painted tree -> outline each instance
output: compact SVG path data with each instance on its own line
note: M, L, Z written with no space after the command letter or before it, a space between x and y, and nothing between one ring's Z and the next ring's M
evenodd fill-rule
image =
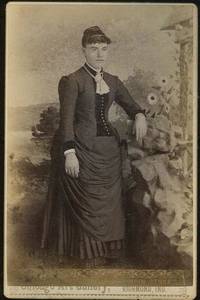
M56 107L52 106L49 106L47 109L43 110L40 114L40 118L39 123L32 127L32 133L33 137L38 137L36 138L43 137L51 137L54 135L55 131L58 127L59 121L59 113Z

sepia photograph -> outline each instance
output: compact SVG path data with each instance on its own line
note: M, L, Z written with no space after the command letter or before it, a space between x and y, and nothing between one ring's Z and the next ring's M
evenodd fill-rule
M5 166L4 293L8 298L103 299L194 299L196 294L197 194L197 51L197 8L194 4L110 3L8 2L6 9L6 127Z

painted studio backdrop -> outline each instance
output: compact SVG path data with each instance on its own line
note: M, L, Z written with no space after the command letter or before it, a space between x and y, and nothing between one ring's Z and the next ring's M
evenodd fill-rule
M7 22L7 86L6 91L7 121L7 238L8 284L35 285L39 284L58 285L77 284L83 281L88 284L109 283L113 280L117 283L128 284L130 279L127 270L132 273L131 280L145 269L159 271L160 280L168 272L173 284L190 284L192 280L193 226L193 188L192 183L193 161L192 152L193 112L193 7L184 5L102 5L49 4L41 5L11 4ZM146 111L148 123L148 132L142 147L136 144L130 129L132 125L124 111L114 103L109 112L110 120L120 133L121 139L128 143L124 149L123 172L126 207L127 239L126 256L122 262L111 269L82 269L75 263L66 262L64 266L59 266L54 257L44 262L40 252L41 230L44 204L46 199L50 165L50 157L49 152L52 138L59 121L58 81L61 77L74 71L85 63L81 50L81 39L84 29L95 25L99 26L112 40L109 59L105 70L112 74L118 75L134 98ZM176 275L170 275L171 270L176 270Z

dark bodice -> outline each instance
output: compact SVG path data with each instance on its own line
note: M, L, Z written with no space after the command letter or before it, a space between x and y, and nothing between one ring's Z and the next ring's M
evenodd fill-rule
M96 93L95 100L95 108L96 128L96 135L99 136L111 136L113 135L113 131L111 126L109 123L108 119L108 115L109 97L109 93L100 95L101 94ZM84 66L88 71L88 72L94 76L96 75L96 73L89 65L85 64ZM93 80L95 88L96 90L96 83L93 77Z
M134 119L136 114L142 111L140 107L133 99L124 85L117 77L103 71L103 79L109 88L109 92L102 95L96 93L96 87L95 74L90 75L83 67L73 73L62 77L59 83L60 115L60 123L59 132L64 151L75 147L76 140L78 140L91 150L97 136L109 136L118 135L115 128L113 128L108 120L108 112L110 107L114 101L124 109L131 119Z
M113 134L113 130L108 120L108 116L107 109L106 109L108 105L108 98L109 94L105 94L101 95L100 94L96 94L96 101L95 105L97 129L97 136L112 136Z

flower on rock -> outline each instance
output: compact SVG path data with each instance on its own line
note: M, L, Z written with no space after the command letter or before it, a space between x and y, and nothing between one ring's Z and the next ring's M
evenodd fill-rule
M163 87L167 86L168 84L168 78L166 77L161 77L160 82L160 86Z
M157 104L158 100L158 95L154 93L149 93L147 97L147 100L150 105L153 105Z

